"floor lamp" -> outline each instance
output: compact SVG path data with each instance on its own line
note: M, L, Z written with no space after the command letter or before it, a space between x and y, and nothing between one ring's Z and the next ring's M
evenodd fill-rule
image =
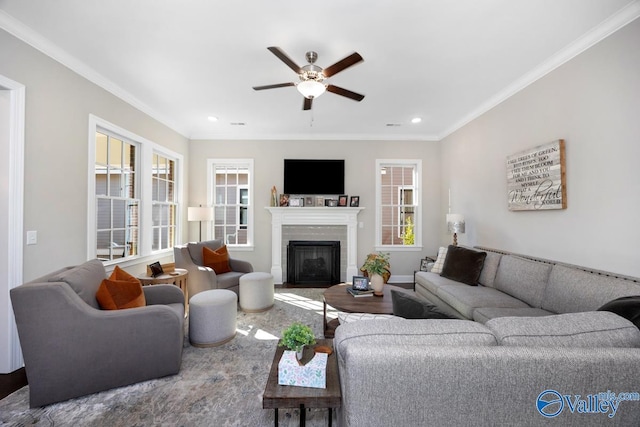
M211 207L188 207L188 222L196 221L200 221L199 228L199 241L202 241L202 221L212 221L214 218L214 209Z

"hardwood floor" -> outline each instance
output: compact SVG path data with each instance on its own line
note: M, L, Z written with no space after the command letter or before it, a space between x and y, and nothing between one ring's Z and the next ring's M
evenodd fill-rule
M0 400L17 390L27 385L27 380L25 368L23 367L11 373L7 374L0 374Z

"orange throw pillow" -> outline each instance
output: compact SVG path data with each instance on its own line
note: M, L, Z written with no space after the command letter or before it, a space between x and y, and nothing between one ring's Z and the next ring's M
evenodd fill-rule
M96 298L101 308L105 310L111 310L141 307L145 306L146 302L140 281L135 277L123 270L118 266L116 266L110 277L103 280L96 294Z
M226 245L223 245L222 247L216 250L213 250L207 247L203 247L203 264L208 267L212 268L216 274L220 274L232 271L230 267L229 260L229 256Z

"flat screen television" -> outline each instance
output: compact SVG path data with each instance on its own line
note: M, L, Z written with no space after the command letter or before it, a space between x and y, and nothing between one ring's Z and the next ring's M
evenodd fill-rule
M344 193L344 182L345 160L293 159L284 159L284 194L290 194L339 195Z

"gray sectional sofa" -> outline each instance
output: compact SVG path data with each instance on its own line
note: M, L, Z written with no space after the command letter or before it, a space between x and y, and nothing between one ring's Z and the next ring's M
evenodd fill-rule
M479 277L479 286L472 286L454 281L431 272L417 272L415 276L415 291L417 295L431 302L447 313L459 318L473 320L483 323L495 317L516 316L543 316L561 313L592 311L614 299L627 296L640 295L640 281L636 279L565 264L557 262L480 247L476 247L475 250L488 253Z
M620 277L544 260L487 250L479 287L453 282L434 273L423 272L416 274L416 293L458 319L378 320L344 323L337 328L333 344L338 359L343 405L338 411L341 426L415 426L419 425L518 426L556 425L560 426L638 426L640 421L640 330L630 321L614 313L595 310L612 299L640 294L640 284L637 279Z

